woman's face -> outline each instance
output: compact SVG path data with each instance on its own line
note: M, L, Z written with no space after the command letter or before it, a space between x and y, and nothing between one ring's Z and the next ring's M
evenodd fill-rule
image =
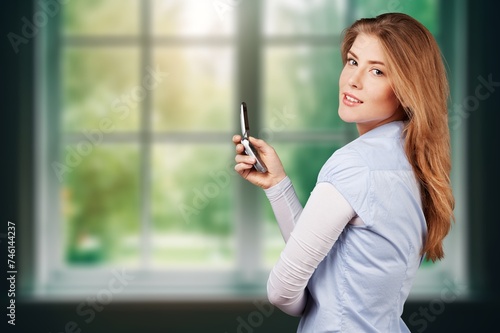
M339 85L339 115L342 120L349 123L356 123L360 136L374 128L386 123L404 118L404 112L390 85L390 79L387 72L387 62L380 44L377 38L366 34L360 34L356 38L347 55L347 61L340 76Z

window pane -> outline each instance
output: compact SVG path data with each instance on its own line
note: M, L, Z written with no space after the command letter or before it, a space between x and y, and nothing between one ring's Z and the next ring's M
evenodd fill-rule
M64 12L64 23L63 30L65 35L138 35L139 31L139 0L72 0L56 6L61 6Z
M233 210L234 204L231 185L235 176L233 171L232 150L229 145L211 145L210 144L157 144L153 150L153 182L152 213L153 219L152 260L155 267L166 268L193 267L226 268L234 265L235 256L233 228Z
M230 48L222 47L218 48L208 47L189 47L187 48L162 48L155 51L154 63L169 74L161 90L154 94L153 126L156 131L230 131L234 112L231 108L234 90L232 78L234 68L233 63L233 53Z
M264 116L265 126L269 127L276 123L277 113L287 113L289 121L286 125L286 130L307 130L311 131L335 129L341 129L345 126L338 116L338 82L342 66L339 48L327 46L321 47L296 46L290 47L276 47L268 47L265 54L265 67L264 78L265 82L264 103L266 110L275 110L275 112L266 112Z
M274 0L272 1L263 1L264 9L264 31L265 35L287 35L330 34L339 34L341 30L345 28L345 24L346 1L342 0L335 1L329 0L304 1L302 0Z
M139 74L139 50L132 48L123 48L67 48L63 49L62 88L63 93L62 100L63 105L62 124L63 131L79 131L92 129L96 130L101 129L104 123L112 124L112 130L134 130L138 128L138 111L140 102L144 97L143 93L149 91L140 85Z
M273 144L289 176L292 181L297 194L302 205L305 205L310 194L316 183L318 174L322 166L333 153L337 149L341 147L342 143L326 143L296 144L298 143L284 144ZM282 237L271 207L266 198L263 198L265 210L264 237L264 263L267 267L274 265L284 247L284 242Z
M214 1L200 0L185 0L181 1L171 0L155 0L152 2L153 18L153 34L158 35L197 36L201 36L228 35L234 33L234 21L239 1L235 0Z
M61 161L65 161L67 169L61 191L62 195L62 218L64 222L65 254L65 260L68 265L93 265L102 264L137 265L139 258L139 196L138 147L134 145L112 145L92 146L89 142L83 141L75 145L66 145L62 154Z

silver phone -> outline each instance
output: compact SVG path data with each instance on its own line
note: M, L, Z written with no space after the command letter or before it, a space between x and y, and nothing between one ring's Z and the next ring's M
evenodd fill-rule
M242 101L240 111L240 118L242 134L242 138L241 142L245 149L245 153L250 156L255 157L256 161L254 168L258 171L262 173L267 172L267 168L261 159L259 154L256 148L250 143L249 138L249 125L247 113L247 107L245 102Z

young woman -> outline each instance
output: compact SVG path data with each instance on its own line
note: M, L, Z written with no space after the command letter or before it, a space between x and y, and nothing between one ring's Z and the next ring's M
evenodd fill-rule
M443 258L442 242L450 228L454 204L449 175L451 167L447 110L448 87L444 65L435 39L422 24L405 14L389 13L374 18L358 20L345 31L341 50L344 66L339 82L339 116L343 121L356 124L360 136L334 153L320 171L317 183L303 209L274 149L263 141L251 138L269 170L263 174L252 169L254 158L244 155L239 135L233 137L237 152L235 169L243 178L264 189L270 201L286 244L280 257L270 274L267 287L269 301L290 315L302 316L298 332L384 332L410 332L401 318L404 304L421 261L425 257L433 261Z

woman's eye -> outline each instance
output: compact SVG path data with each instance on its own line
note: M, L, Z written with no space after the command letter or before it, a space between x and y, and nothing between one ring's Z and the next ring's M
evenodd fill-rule
M382 76L383 74L383 72L377 69L373 69L372 71L374 75L375 74L377 76Z
M353 66L357 65L357 63L354 59L350 58L347 60L347 61L349 65L353 65Z

